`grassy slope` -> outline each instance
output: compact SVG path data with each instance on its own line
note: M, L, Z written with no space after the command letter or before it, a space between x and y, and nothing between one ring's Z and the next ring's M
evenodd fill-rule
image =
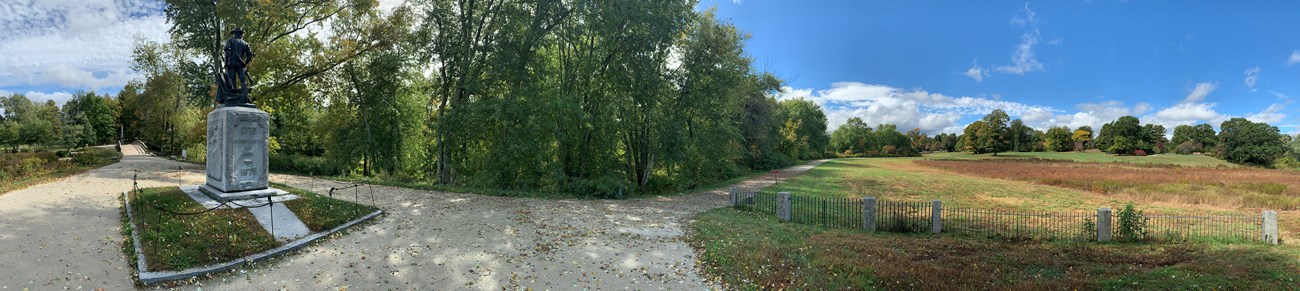
M1157 245L1012 242L944 236L894 234L832 229L780 222L769 215L723 208L703 213L692 224L690 243L703 251L700 258L708 276L732 289L888 289L951 290L1008 289L1210 289L1243 288L1270 290L1296 288L1295 280L1299 279L1295 250L1258 245L1215 245L1203 244Z

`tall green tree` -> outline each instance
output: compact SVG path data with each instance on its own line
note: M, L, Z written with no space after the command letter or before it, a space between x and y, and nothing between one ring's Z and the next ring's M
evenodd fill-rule
M1000 109L996 109L976 123L967 126L965 144L973 153L993 153L994 155L1012 149L1012 144L1010 132L1007 123L1010 119L1008 115Z
M1134 154L1134 150L1151 150L1151 145L1150 140L1151 130L1143 127L1138 118L1131 116L1123 116L1113 122L1103 125L1102 132L1098 139L1098 146L1105 146L1104 150L1109 153L1113 154L1128 155Z
M826 132L827 124L826 117L820 106L810 100L799 98L780 101L780 113L787 121L785 126L782 130L786 138L783 144L783 149L800 159L810 159L821 158L829 143L829 136Z
M1207 124L1199 124L1194 126L1188 125L1180 125L1175 127L1170 144L1182 147L1185 142L1192 152L1200 152L1204 149L1213 149L1217 143L1217 134L1211 125Z
M1019 152L1027 152L1034 151L1038 145L1038 141L1035 136L1034 129L1027 126L1020 119L1016 119L1010 122L1008 129L1009 138L1012 144L1011 150Z
M1062 152L1073 149L1074 142L1069 127L1053 127L1048 130L1045 135L1045 146L1048 151Z
M1271 126L1266 123L1255 123L1243 118L1233 118L1222 123L1218 137L1218 156L1227 161L1235 163L1257 165L1270 165L1277 159L1287 152L1286 146L1277 127Z

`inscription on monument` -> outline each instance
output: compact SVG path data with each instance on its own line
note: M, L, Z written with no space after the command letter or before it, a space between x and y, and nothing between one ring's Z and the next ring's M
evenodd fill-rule
M223 192L234 192L265 189L269 186L267 176L268 172L267 141L269 134L269 116L260 110L243 107L221 107L209 114L208 174L207 185Z

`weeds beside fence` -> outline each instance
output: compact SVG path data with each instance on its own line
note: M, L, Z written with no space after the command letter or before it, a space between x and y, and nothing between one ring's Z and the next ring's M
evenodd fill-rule
M1204 242L1254 242L1277 243L1277 212L1265 211L1262 216L1240 215L1189 215L1149 214L1135 210L1131 204L1113 215L1109 208L1102 208L1095 212L1070 212L1066 213L1011 211L962 207L944 208L940 201L923 202L878 200L872 197L854 198L838 198L780 193L742 192L733 187L730 191L730 205L739 209L772 214L784 221L834 228L860 229L906 233L943 233L1011 240L1060 241L1120 241L1173 243L1193 241Z

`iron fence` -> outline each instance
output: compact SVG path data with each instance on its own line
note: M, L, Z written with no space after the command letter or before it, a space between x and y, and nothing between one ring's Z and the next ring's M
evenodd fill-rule
M967 236L1012 240L1057 241L1080 241L1111 240L1173 243L1193 241L1206 242L1259 242L1262 234L1264 242L1270 242L1269 236L1276 237L1276 214L1272 216L1273 224L1268 223L1270 212L1265 212L1264 218L1247 215L1201 215L1143 214L1135 217L1140 223L1121 223L1121 217L1112 217L1110 209L1100 209L1096 212L1041 212L957 207L945 208L940 201L922 202L789 194L787 202L781 194L739 190L732 188L731 193L731 205L739 209L776 215L782 219L780 211L786 202L790 210L788 221L831 228L858 229L907 233L944 232Z

